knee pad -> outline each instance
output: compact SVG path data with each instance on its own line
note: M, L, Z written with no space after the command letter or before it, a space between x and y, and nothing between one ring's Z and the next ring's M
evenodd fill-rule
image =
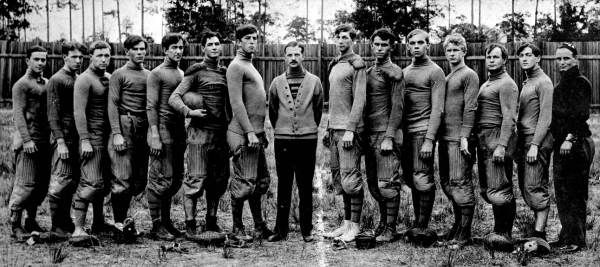
M399 196L399 192L400 190L399 186L396 186L388 182L384 182L380 181L379 183L378 181L378 187L381 197L386 200L392 199L398 196Z
M256 185L254 194L263 194L267 193L270 185L270 177L267 176L260 179L258 179Z
M61 199L68 195L72 194L72 188L73 182L63 178L64 177L56 177L54 174L51 178L48 188L48 196L53 197L57 199Z
M203 191L204 191L205 187L206 176L187 175L183 182L184 194L184 195L189 197L192 198L196 198L202 195ZM169 188L165 188L166 191Z
M494 190L488 189L486 193L487 197L487 201L488 200L490 204L500 206L509 204L514 198L514 196L511 189Z
M343 191L347 194L352 196L356 195L361 192L363 187L362 183L362 179L360 171L357 169L353 169L349 170L342 170L341 179L341 184Z
M254 193L256 188L256 181L248 180L243 179L238 177L234 177L231 182L229 188L231 195L232 198L237 199L243 200L247 199L250 195Z
M413 187L417 190L423 192L425 192L430 191L435 189L435 185L431 178L429 174L424 172L415 172L413 175Z

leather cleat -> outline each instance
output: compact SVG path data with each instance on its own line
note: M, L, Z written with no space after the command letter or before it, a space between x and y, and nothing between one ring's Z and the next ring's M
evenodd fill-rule
M40 232L38 233L46 232L46 230L39 226L39 225L35 219L27 218L26 220L25 218L24 228L25 232Z
M277 242L282 241L287 239L287 236L282 236L281 234L277 233L275 233L267 238L267 241L272 242Z
M255 227L255 231L254 233L255 237L263 239L267 239L274 234L271 230L269 230L265 223L263 223L256 226Z
M252 242L253 238L253 237L249 235L245 232L244 228L236 227L235 227L232 232L231 236L233 239L242 241L247 243L248 242Z
M306 235L302 237L304 242L309 243L315 241L315 237L311 234L307 235Z

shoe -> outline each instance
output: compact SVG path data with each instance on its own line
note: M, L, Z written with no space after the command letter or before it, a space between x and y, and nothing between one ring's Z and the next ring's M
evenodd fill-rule
M253 240L252 236L248 235L243 227L234 227L233 231L232 232L232 238L234 238L234 239L246 242L250 242Z
M254 231L255 237L263 239L267 239L274 234L271 230L269 230L265 223L262 223L255 226L255 233Z
M175 227L170 219L163 222L163 225L168 232L175 237L178 237L183 235L184 233L180 231Z
M390 242L394 239L395 235L395 227L385 227L384 231L380 234L381 235L376 236L376 242Z
M385 223L380 223L376 229L374 231L374 235L377 236L381 235L385 230L387 226Z
M149 234L151 239L158 240L173 241L176 237L170 233L164 226L160 220L155 220L152 222L153 226Z
M315 241L315 237L311 234L303 236L303 241L307 243L309 243Z
M40 232L38 233L46 232L46 230L40 227L36 220L31 218L27 218L26 220L25 218L24 228L25 232Z
M91 232L93 235L102 236L110 236L114 234L116 229L115 225L104 221L100 223L93 223L91 227Z
M11 237L17 242L25 242L26 240L30 235L20 226L16 227L14 227L12 228Z
M280 241L288 239L287 238L287 236L282 236L281 234L277 233L272 235L267 238L267 241L272 242L276 242Z
M554 249L557 249L565 245L563 241L559 239L559 240L551 242L549 242L550 247Z
M336 229L331 232L327 233L324 233L323 236L325 238L335 238L340 236L346 232L347 232L349 224L350 224L350 220L344 220L342 225Z
M196 225L196 221L194 220L187 220L185 221L186 229L185 235L186 239L190 240L197 234Z
M583 247L578 245L572 244L567 244L569 245L565 245L558 248L557 251L560 253L574 253L580 251L582 248Z
M208 217L207 215L206 222L206 223L204 227L204 231L209 231L221 233L223 232L221 228L218 226L216 217Z
M429 247L434 244L437 241L438 237L434 230L428 229L420 229L417 234L416 239L417 240L416 244L423 247Z
M461 249L466 246L472 243L472 240L468 239L464 240L452 239L446 243L446 246L448 249L455 250Z
M510 252L514 250L514 245L511 238L506 234L492 232L484 237L484 245L487 249L492 250L496 250L501 251Z
M360 232L360 228L358 223L354 222L350 222L346 232L337 238L335 239L342 241L346 242L346 243L354 241L356 237Z

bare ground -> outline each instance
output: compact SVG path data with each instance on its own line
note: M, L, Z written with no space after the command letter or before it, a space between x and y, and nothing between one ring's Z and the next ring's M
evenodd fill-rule
M0 213L4 219L0 222L0 266L41 265L53 264L52 252L60 248L65 256L63 265L217 265L221 266L242 265L300 265L304 266L343 265L379 266L384 265L441 265L445 266L462 265L520 265L515 254L507 253L491 253L480 246L470 246L458 251L452 251L442 247L418 248L399 240L388 244L382 244L371 250L357 250L351 243L347 249L335 250L330 241L320 239L316 242L308 244L301 240L297 223L297 208L292 212L290 220L292 232L287 241L276 243L264 242L253 244L246 248L233 248L228 258L224 257L223 248L213 247L203 247L191 242L180 240L181 246L188 249L187 253L167 252L165 257L159 257L159 247L168 243L141 238L139 244L127 245L118 245L107 239L102 239L101 246L93 248L76 248L64 243L27 245L14 243L9 237L8 212L7 205L13 179L9 135L12 130L9 111L0 111ZM598 152L593 167L588 206L588 250L568 255L551 254L542 258L531 258L528 264L542 266L577 265L600 265L600 255L597 250L600 246L600 188L598 157ZM315 212L314 217L315 231L317 235L338 225L342 218L341 199L325 191L330 179L328 168L328 152L319 145L318 166L315 178L314 204ZM440 233L450 227L453 217L450 204L438 187L431 226ZM523 202L519 191L515 185L515 191L518 201L518 215L512 232L517 238L531 230L532 214ZM484 235L492 229L491 207L479 199L473 229L474 235ZM135 199L131 214L135 219L139 230L150 230L150 220L144 195ZM274 168L271 163L272 178L271 193L265 197L264 212L270 227L274 227L276 187L277 181ZM373 228L379 216L373 199L367 194L362 220L363 228L368 229ZM402 193L399 230L406 229L412 218L412 206L410 192ZM219 224L226 229L232 228L228 193L221 199ZM548 236L551 241L557 238L560 225L554 205L550 213ZM179 228L183 229L183 214L180 194L174 198L173 218ZM50 227L47 201L38 210L38 217L43 227ZM590 121L599 152L600 116L595 115ZM247 207L244 219L247 229L252 229L252 220ZM111 217L110 203L107 199L106 212L107 219ZM197 220L203 221L201 210ZM272 147L268 156L272 160ZM204 200L199 207L204 210ZM294 207L298 198L294 195Z

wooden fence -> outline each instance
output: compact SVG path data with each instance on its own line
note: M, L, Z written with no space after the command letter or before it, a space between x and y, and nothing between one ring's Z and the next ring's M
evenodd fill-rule
M26 49L38 43L23 43L0 41L0 102L10 103L11 97L11 87L24 73L26 69L25 60ZM600 42L575 42L575 47L579 50L580 70L591 80L593 89L592 102L594 108L600 108ZM258 51L255 55L254 65L262 75L267 89L274 77L283 72L285 68L283 53L284 44L258 45ZM307 70L321 77L324 87L328 90L327 75L327 67L329 63L337 54L335 44L311 44L306 46L304 64ZM485 43L470 43L468 47L468 54L465 62L478 73L482 83L487 79L484 55ZM554 59L554 52L561 43L549 42L539 42L538 45L542 51L541 67L551 78L554 82L558 82L559 74ZM63 66L63 62L60 52L62 46L58 43L40 43L49 50L48 63L44 76L49 77ZM519 44L508 43L507 48L510 56L507 65L508 73L514 78L518 85L522 84L524 76L518 65L518 60L514 55ZM182 70L194 63L202 60L201 46L197 44L189 44L181 64ZM108 69L109 73L127 62L122 44L111 44L113 56ZM145 62L146 68L151 69L160 64L163 60L161 45L151 44ZM442 44L431 45L430 54L433 61L443 68L445 72L449 73L449 65L445 59ZM402 67L408 66L410 61L405 44L398 44L395 48L392 56L395 63ZM356 44L353 50L364 58L370 66L374 61L368 44ZM227 65L235 54L235 46L231 44L223 45L223 55L222 64ZM88 62L85 58L83 68L87 67Z

